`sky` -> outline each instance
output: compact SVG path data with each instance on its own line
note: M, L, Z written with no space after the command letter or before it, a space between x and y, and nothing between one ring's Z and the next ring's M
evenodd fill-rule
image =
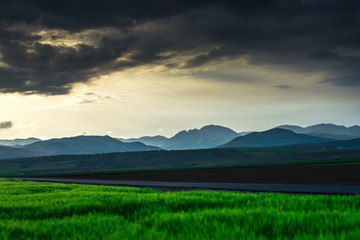
M45 139L83 134L106 135L129 138L150 135L162 135L170 137L180 130L198 128L210 124L222 125L237 131L265 130L281 124L291 124L305 126L321 123L331 123L348 126L360 125L360 2L356 0L266 0L261 1L139 0L126 1L110 0L45 1L41 0L2 0L0 4L0 139L35 137Z

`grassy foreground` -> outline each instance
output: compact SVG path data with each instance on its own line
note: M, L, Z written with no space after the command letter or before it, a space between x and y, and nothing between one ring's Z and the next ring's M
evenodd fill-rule
M0 180L0 239L183 239L360 239L360 196L295 196L280 194L244 194L228 192L197 191L181 192L162 192L146 189L98 186L71 185L47 183L24 182L17 180Z

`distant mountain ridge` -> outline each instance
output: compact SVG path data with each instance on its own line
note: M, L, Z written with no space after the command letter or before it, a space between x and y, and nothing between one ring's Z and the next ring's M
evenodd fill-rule
M143 137L136 139L129 139L121 140L127 142L133 142L137 141L153 146L157 146L164 149L169 150L199 149L208 148L213 148L217 146L228 142L239 135L239 134L229 128L217 125L207 125L200 129L196 129L184 130L179 132L171 138L167 138L162 136L147 137Z
M251 133L247 135L238 137L234 139L228 143L218 146L223 148L232 147L273 147L290 145L297 144L318 143L331 141L332 139L321 138L304 134L298 134L292 131L284 129L279 128L275 128L262 132L257 132Z
M229 128L224 127L215 125L209 125L203 127L200 129L194 129L186 131L185 130L178 133L169 140L162 148L174 150L191 149L212 148L227 142L238 136L239 134Z
M23 147L23 149L29 150L40 154L44 156L47 155L74 154L88 154L103 153L118 152L137 151L160 150L158 147L148 146L144 144L139 142L129 143L125 143L113 138L106 136L76 136L76 137L53 139L33 143L29 145Z
M118 152L141 151L146 151L161 150L161 148L146 145L139 142L129 143L125 143L108 136L75 136L77 137L62 138L39 141L18 148L6 146L0 146L0 158L15 158L35 156L69 155L70 154L86 154L107 153Z
M298 126L284 125L262 132L245 132L237 133L231 129L226 127L215 125L208 125L198 129L193 129L181 131L170 138L162 136L147 136L139 138L127 139L117 139L106 136L79 136L73 137L52 139L43 141L36 138L5 140L0 140L3 144L12 144L12 146L2 146L0 143L0 158L19 158L23 157L78 154L87 154L106 153L135 151L170 150L200 149L220 147L269 147L297 145L302 146L325 146L339 148L360 148L360 137L356 138L360 131L360 126L345 127L332 124L320 124L304 128ZM306 134L303 132L310 132Z
M155 135L157 136L146 136L138 138L132 138L128 139L118 138L117 139L124 142L141 142L147 145L152 146L157 146L159 147L165 144L165 143L170 139L160 135Z
M18 147L30 144L36 142L41 141L41 139L35 138L28 138L24 139L15 139L11 140L5 139L0 139L0 145L7 146L18 146Z
M340 140L347 140L351 139L360 138L360 126L356 125L349 127L341 126L333 124L327 124L321 123L323 124L319 124L306 127L302 127L294 125L281 125L276 127L276 128L287 129L285 130L290 130L296 133L299 133L326 138L330 138Z

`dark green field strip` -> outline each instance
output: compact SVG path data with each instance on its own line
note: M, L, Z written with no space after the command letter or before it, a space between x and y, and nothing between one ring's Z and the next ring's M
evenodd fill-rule
M147 189L55 184L0 180L0 239L145 239L357 239L360 234L360 196L297 196L278 194L243 194L228 192L191 191L187 192L160 192Z
M147 169L119 170L96 171L76 172L61 173L49 174L41 174L21 175L7 176L10 177L19 177L17 176L26 177L63 177L65 178L71 176L82 176L86 177L87 176L98 175L106 174L108 175L115 174L148 173L155 172L159 173L166 172L181 172L195 170L193 171L202 170L220 170L224 169L249 168L279 167L284 166L319 166L324 165L322 166L331 165L356 165L360 164L360 159L354 159L350 161L348 159L344 160L340 159L335 161L315 161L303 162L291 163L293 162L278 164L270 164L236 165L223 166L203 167L193 167L175 168L153 169Z
M272 166L328 163L343 162L355 162L360 160L360 150L340 150L316 148L235 148L233 149L211 149L180 151L167 151L137 152L85 155L71 155L17 159L0 160L0 176L13 176L36 175L47 174L47 176L68 173L107 172L116 171L138 171L180 169L217 168L259 166Z

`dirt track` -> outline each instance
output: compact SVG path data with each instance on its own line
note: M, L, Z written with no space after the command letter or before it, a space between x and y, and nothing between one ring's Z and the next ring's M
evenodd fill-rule
M318 165L296 166L257 167L241 168L208 169L202 170L184 170L162 171L141 172L133 173L115 173L105 174L83 175L71 175L61 178L78 179L91 179L114 180L158 181L171 182L207 182L240 183L272 183L295 184L307 184L330 185L360 185L360 164L347 165Z

